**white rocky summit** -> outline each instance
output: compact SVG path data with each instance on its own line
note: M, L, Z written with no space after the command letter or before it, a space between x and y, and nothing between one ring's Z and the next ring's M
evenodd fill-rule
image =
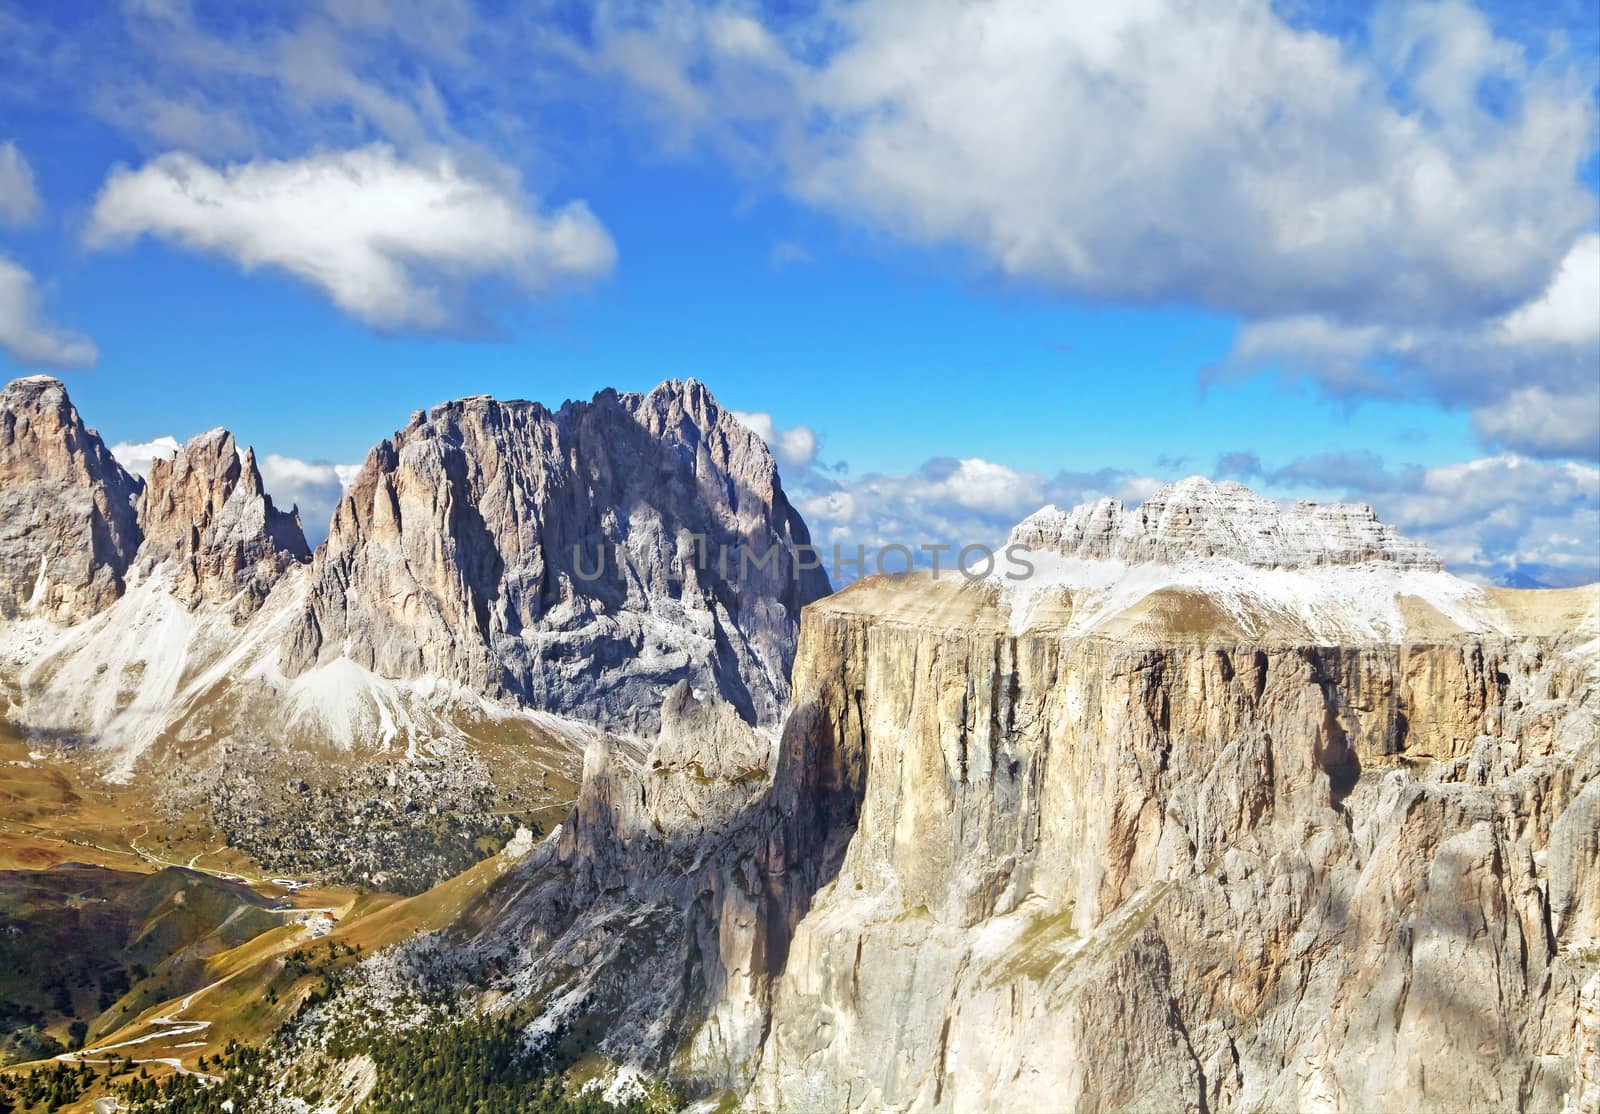
M1050 504L1029 516L1012 531L1011 540L1034 549L1077 558L1175 564L1188 560L1222 557L1256 568L1300 568L1380 562L1406 568L1441 569L1442 561L1424 545L1402 537L1392 526L1379 521L1372 507L1366 504L1298 502L1286 508L1236 482L1213 482L1197 474L1164 487L1135 508L1109 498L1064 511Z
M765 768L737 721L671 693L657 746L644 764L592 749L574 815L485 895L474 949L512 976L485 1001L545 1003L532 1035L590 1024L606 1058L669 1076L691 1097L760 1111L1183 1110L1593 1110L1600 970L1599 591L1479 589L1455 580L1364 512L1280 511L1242 489L1188 481L1131 511L1104 506L1031 523L1106 520L1117 547L1062 534L1061 579L1037 591L924 574L869 578L805 609L785 729ZM1467 630L1404 589L1448 594L1454 584ZM1251 530L1228 532L1227 505L1251 510Z
M1072 632L1130 635L1142 630L1159 639L1229 629L1236 635L1275 643L1362 644L1464 631L1487 633L1505 629L1479 587L1446 572L1437 554L1381 522L1369 505L1300 501L1285 508L1239 484L1195 476L1162 488L1142 504L1131 508L1111 498L1065 510L1047 505L1014 528L1007 543L1028 550L1028 568L1007 564L994 572L1015 632L1045 620Z

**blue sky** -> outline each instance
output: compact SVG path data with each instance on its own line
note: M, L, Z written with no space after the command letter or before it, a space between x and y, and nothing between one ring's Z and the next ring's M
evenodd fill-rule
M320 534L339 475L418 407L468 393L558 401L694 375L769 436L814 533L838 541L987 541L1039 504L1111 494L1133 501L1192 471L1240 479L1277 497L1362 498L1475 577L1558 584L1595 578L1600 541L1600 238L1596 234L1596 5L1174 5L1161 1L1076 11L1020 0L966 6L882 0L840 5L390 3L344 0L265 8L168 0L0 8L0 293L2 370L61 374L87 420L136 460L140 444L225 424L263 456L269 486Z

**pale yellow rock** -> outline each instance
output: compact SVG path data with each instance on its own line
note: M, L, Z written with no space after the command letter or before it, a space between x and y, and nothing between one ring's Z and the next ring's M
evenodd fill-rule
M1111 636L1068 637L1041 621L1014 636L994 585L910 577L864 583L807 609L795 680L796 702L819 701L821 719L853 724L840 697L866 712L833 747L857 753L868 770L858 822L837 878L814 899L789 948L748 1105L770 1110L1556 1109L1576 1083L1579 989L1595 967L1595 788L1600 770L1593 622L1597 592L1494 594L1499 634L1450 634L1429 623L1419 642L1307 647L1276 639L1242 644L1230 622L1210 623L1203 609L1150 613Z

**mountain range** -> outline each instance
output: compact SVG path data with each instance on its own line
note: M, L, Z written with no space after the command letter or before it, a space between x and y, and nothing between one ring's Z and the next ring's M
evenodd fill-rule
M317 550L264 490L253 454L221 429L194 438L139 481L120 467L53 378L29 377L0 393L0 684L7 730L27 742L30 763L60 760L149 797L159 826L203 825L263 869L415 898L343 905L319 975L273 951L218 963L179 1006L117 1012L118 1039L155 1041L190 1015L227 1030L222 984L270 986L250 1109L354 1110L385 1087L384 1042L397 1033L504 1023L553 1070L582 1073L616 1105L679 1101L767 1110L1120 1110L1595 1109L1600 1082L1600 586L1548 591L1477 587L1360 505L1277 504L1237 485L1190 477L1144 501L1039 509L1011 532L1029 574L873 576L838 592L800 556L811 540L765 444L693 380L560 406L472 397L423 410L366 456ZM731 571L704 554L734 550L776 557ZM174 1047L175 1072L206 1071L195 1048Z

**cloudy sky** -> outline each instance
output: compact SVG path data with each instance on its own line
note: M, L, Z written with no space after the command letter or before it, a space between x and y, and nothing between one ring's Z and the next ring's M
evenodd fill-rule
M1278 496L1365 500L1472 576L1567 584L1600 574L1600 133L1600 0L1498 5L1149 0L1077 5L1054 0L876 0L773 4L348 0L262 5L155 0L51 5L0 2L0 371L60 373L84 414L132 465L220 422L257 448L270 489L320 535L342 478L416 407L470 393L560 401L692 374L768 439L813 530L824 542L988 542L1036 506L1110 494L1136 501L1160 483L1199 471Z

